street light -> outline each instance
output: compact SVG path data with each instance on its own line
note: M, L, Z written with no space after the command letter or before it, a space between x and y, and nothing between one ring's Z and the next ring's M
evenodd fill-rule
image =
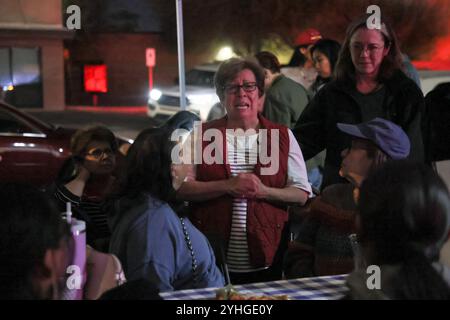
M228 47L222 47L219 51L216 57L216 60L219 61L224 61L229 59L235 56L235 54L231 48L231 47L226 46Z
M176 0L176 5L177 27L177 33L178 53L179 75L180 102L180 110L186 110L186 106L185 79L184 48L183 29L183 19L182 4L182 0Z

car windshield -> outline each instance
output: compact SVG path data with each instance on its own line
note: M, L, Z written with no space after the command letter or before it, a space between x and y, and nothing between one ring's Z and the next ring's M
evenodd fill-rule
M214 78L215 72L211 71L194 69L189 71L186 74L186 84L188 85L204 87L214 87Z

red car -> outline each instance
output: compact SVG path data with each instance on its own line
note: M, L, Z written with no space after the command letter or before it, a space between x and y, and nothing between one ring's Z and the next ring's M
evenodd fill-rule
M57 176L60 169L65 161L70 155L69 149L71 136L77 130L67 128L57 127L46 123L22 111L3 102L0 102L0 182L18 182L31 184L39 187L43 187L52 183ZM123 143L122 139L118 139L119 144Z

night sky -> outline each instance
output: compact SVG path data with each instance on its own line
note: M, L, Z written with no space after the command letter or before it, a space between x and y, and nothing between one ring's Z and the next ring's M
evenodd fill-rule
M110 4L109 9L107 13L108 15L122 10L126 10L131 13L139 15L139 28L135 31L150 32L161 31L160 19L158 15L153 8L152 1L146 0L107 0ZM175 1L171 0L173 1L175 7Z

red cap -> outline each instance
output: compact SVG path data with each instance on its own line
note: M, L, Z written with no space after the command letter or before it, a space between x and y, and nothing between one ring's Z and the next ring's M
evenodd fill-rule
M322 39L322 37L319 31L315 29L310 28L303 31L298 34L295 40L295 45L299 46L300 45L308 45L316 43L318 40Z

